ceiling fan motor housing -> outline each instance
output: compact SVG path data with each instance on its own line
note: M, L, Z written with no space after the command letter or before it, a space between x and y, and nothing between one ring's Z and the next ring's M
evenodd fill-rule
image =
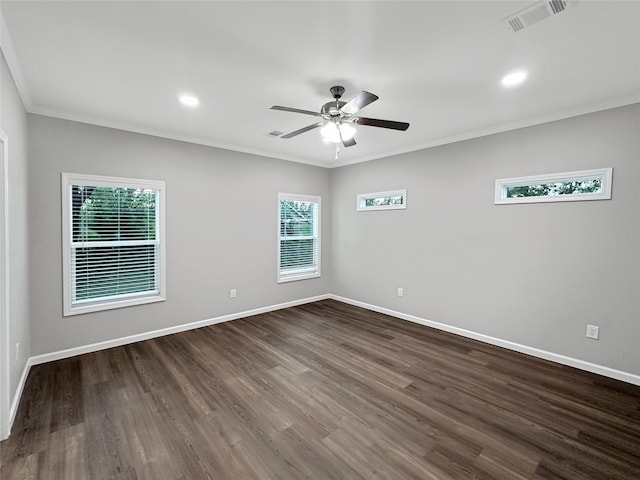
M321 113L324 117L328 119L334 117L343 116L342 112L339 110L347 103L343 101L332 101L324 104L321 109Z
M321 111L322 116L327 120L332 119L336 120L338 116L339 117L344 117L344 113L339 110L347 103L339 100L342 96L344 94L345 88L341 86L334 86L329 89L335 101L328 102L322 106Z

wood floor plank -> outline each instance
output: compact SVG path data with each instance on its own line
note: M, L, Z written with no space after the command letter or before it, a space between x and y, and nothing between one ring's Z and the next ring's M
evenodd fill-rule
M145 480L291 480L308 479L331 480L412 479L429 480L492 479L637 480L640 476L640 387L541 360L331 300L327 300L35 366L31 369L10 438L0 444L0 478L11 480Z

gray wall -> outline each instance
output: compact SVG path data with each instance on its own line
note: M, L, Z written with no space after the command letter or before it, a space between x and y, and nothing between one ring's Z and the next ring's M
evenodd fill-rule
M329 258L331 234L330 172L326 169L164 139L35 115L29 115L30 168L29 185L31 196L29 215L31 234L31 337L32 355L38 355L300 299L329 293L331 282L326 267L320 278L281 284L276 284L277 214L277 192L318 195L322 196L322 258ZM61 253L61 172L67 172L162 180L166 181L167 302L67 317L62 315ZM237 288L238 298L229 299L229 288Z
M640 105L635 105L351 166L330 170L29 114L29 214L31 281L31 355L37 355L331 292L344 297L531 347L635 374L640 374L640 277L639 152ZM61 171L166 180L167 188L167 302L70 317L61 317L60 175ZM323 277L316 279L277 285L275 272L277 192L321 194L323 202ZM614 166L613 199L608 201L495 206L492 202L495 178L605 167ZM408 188L407 211L355 212L356 193ZM585 339L586 324L600 325L600 341ZM238 299L229 299L228 288L238 288ZM405 297L397 298L396 287L404 287Z
M28 171L27 162L27 126L26 113L7 65L4 56L0 54L1 85L0 124L8 138L8 219L6 219L9 233L9 266L9 323L10 367L9 392L12 400L16 392L20 378L30 354L29 347L29 288L28 267L29 263L28 224L27 220L29 200L27 186ZM20 349L16 357L16 343L20 343Z
M332 170L333 232L333 294L516 343L639 375L640 371L640 104L616 109ZM613 200L494 206L494 180L500 178L588 169L614 166ZM407 188L408 206L407 210L355 212L356 194L403 188ZM586 324L600 325L600 341L585 338ZM404 298L397 297L397 287L404 287Z

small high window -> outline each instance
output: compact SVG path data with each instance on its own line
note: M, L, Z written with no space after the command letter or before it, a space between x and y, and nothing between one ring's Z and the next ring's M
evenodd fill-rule
M406 209L406 189L399 190L359 194L357 196L357 211L379 210L402 209Z
M604 168L602 169L588 170L503 179L496 180L495 189L495 204L550 202L596 200L611 199L612 168Z

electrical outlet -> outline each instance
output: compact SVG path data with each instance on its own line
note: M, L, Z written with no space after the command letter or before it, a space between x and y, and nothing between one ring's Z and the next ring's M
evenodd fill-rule
M399 288L398 287L397 292L398 297L403 297L404 293L404 292L403 288Z
M599 326L589 325L587 325L586 337L589 338L597 340L599 337Z
M233 289L230 289L230 298L236 298L237 296L237 291L234 287Z

